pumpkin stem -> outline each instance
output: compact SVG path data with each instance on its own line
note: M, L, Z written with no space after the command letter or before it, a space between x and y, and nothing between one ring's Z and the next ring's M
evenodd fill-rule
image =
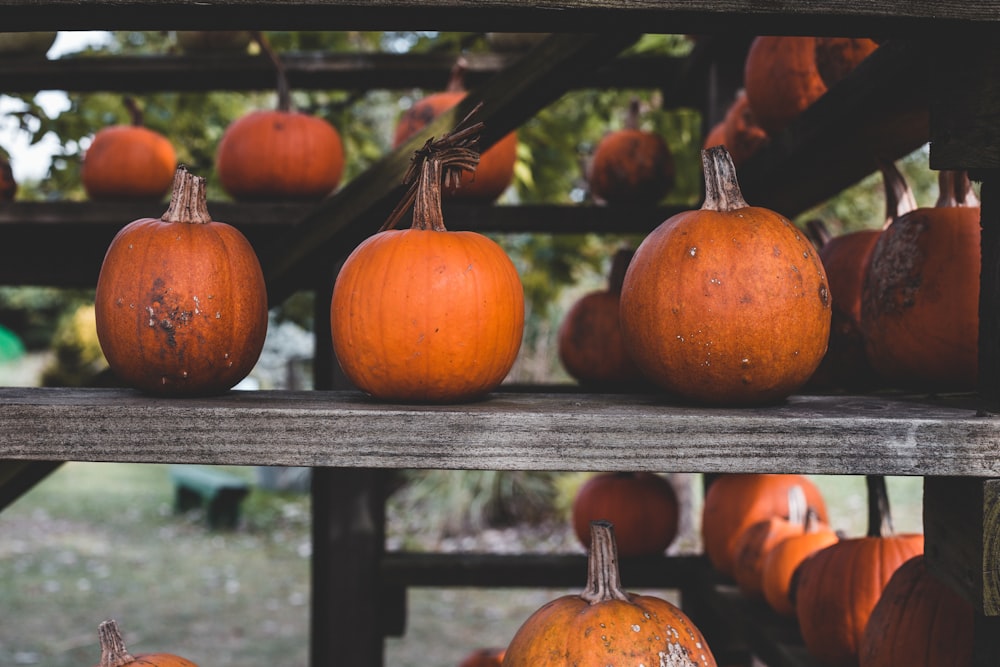
M806 525L808 518L808 502L804 491L801 486L796 484L788 490L788 502L789 512L788 521L793 524L798 525Z
M446 92L463 92L466 90L465 85L465 76L468 66L467 60L463 57L459 57L451 69L448 83L446 87Z
M609 275L609 292L620 295L622 290L624 279L630 262L634 254L634 249L623 247L616 251L613 257Z
M172 192L167 211L161 216L161 220L168 222L199 224L210 223L212 219L208 212L205 188L206 179L192 174L181 164L176 170L172 188Z
M602 520L591 521L591 543L588 558L588 583L580 597L592 605L613 600L629 601L629 595L621 587L617 545L615 540L613 526L610 522Z
M287 72L284 63L274 50L266 36L262 31L252 31L252 35L254 40L273 65L276 71L277 79L278 110L284 112L292 111L290 86L287 77Z
M808 508L803 523L803 533L810 533L815 531L816 527L820 522L820 518L817 512L813 508Z
M866 475L869 519L867 537L887 537L894 534L889 501L885 479L883 475Z
M98 632L101 651L101 659L98 667L122 667L134 663L135 659L128 651L119 628L115 620L110 619L99 624Z
M962 170L941 170L939 174L939 197L935 205L937 207L979 207L980 203L972 189L971 182L966 171Z
M726 212L748 207L740 189L735 168L730 154L726 148L720 145L708 148L701 151L704 176L705 180L705 201L700 209Z
M892 161L878 160L879 170L882 174L885 197L886 210L885 221L881 229L885 229L897 219L917 208L914 194L908 183Z
M630 101L624 125L624 129L638 130L640 125L640 102L637 97L633 97Z
M142 127L144 119L142 110L133 96L126 95L123 99L123 104L129 113L131 125L135 127Z

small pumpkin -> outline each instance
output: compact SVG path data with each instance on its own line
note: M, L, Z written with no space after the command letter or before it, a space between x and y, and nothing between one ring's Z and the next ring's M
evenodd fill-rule
M613 472L598 474L588 479L580 488L574 498L571 511L572 526L578 539L585 548L590 544L590 523L595 520L607 520L616 527L618 553L622 556L638 556L662 554L676 538L679 521L679 508L677 496L669 480L657 474L646 472Z
M723 123L723 134L721 143L726 146L731 155L734 165L738 167L744 163L755 154L769 143L769 136L759 125L748 102L745 89L740 89L727 111Z
M274 110L255 110L237 119L227 127L217 149L216 168L222 188L234 199L243 201L262 200L319 199L333 192L340 182L345 165L342 141L336 128L324 119L296 111L292 107L290 92L284 66L262 35L257 33L258 42L274 64L278 79L278 108Z
M460 662L459 667L501 667L506 651L504 648L480 648L470 653Z
M878 43L872 39L866 38L831 37L815 37L815 58L817 70L827 88L831 87L840 81L852 71L866 58L878 48Z
M517 270L502 248L488 237L472 232L450 232L445 229L441 207L441 174L475 167L476 152L447 136L421 149L406 181L416 181L412 228L392 230L399 217L392 217L383 230L362 242L345 261L334 284L330 313L333 346L343 371L358 388L382 400L428 402L458 402L477 399L495 389L511 369L521 344L524 322L524 296ZM468 135L457 129L453 136Z
M815 50L816 38L803 36L758 36L752 42L746 58L744 70L744 84L750 108L759 125L772 138L783 130L827 90L816 66Z
M769 209L749 206L742 197L731 158L723 146L702 150L706 195L702 209L674 215L649 234L638 247L626 273L621 296L621 322L624 341L632 358L649 379L675 395L708 404L763 404L784 398L808 381L827 350L831 312L827 277L813 247L789 219Z
M101 653L100 663L95 667L198 667L194 663L177 655L166 653L152 653L133 656L128 650L117 622L113 620L106 620L99 625L98 631Z
M586 294L574 303L567 312L557 333L557 347L559 359L567 373L583 385L604 389L633 388L644 383L643 376L628 354L623 342L620 323L620 297L622 282L633 251L629 249L621 249L613 256L607 289L594 291Z
M659 597L628 593L621 585L613 526L609 522L596 521L591 524L591 545L588 558L588 580L584 593L560 597L541 607L521 625L508 646L503 665L507 667L605 667L609 665L669 665L673 667L713 667L717 664L707 643L699 630L681 610Z
M795 612L792 596L792 585L795 572L803 560L817 551L839 541L839 536L833 528L820 520L814 511L810 510L806 512L805 522L800 533L787 537L772 548L764 557L761 570L761 586L763 595L769 606L776 612L782 615L793 617Z
M813 510L824 523L827 519L826 504L820 491L810 479L801 475L790 475L741 473L720 475L714 478L705 494L701 527L704 550L712 565L718 571L727 575L732 575L735 544L741 533L756 522L778 516L789 517L788 493L792 487L799 486L805 493L807 510Z
M126 97L125 104L132 118L132 125L115 125L103 128L96 133L85 153L81 171L81 180L88 197L95 200L118 199L160 199L170 190L177 163L176 153L170 141L159 133L142 126L143 119L141 111L133 99Z
M111 369L120 380L147 393L173 395L209 395L229 390L250 372L262 351L268 320L266 288L261 268L251 245L237 228L211 219L205 199L205 180L179 167L169 207L160 219L142 218L129 223L116 234L107 251L98 277L95 299L95 317L99 342Z
M672 153L663 138L655 132L644 130L639 127L639 99L633 99L630 103L624 128L607 133L596 146L588 172L588 180L591 193L597 200L612 205L650 206L659 202L673 187L675 179L675 167Z
M934 207L918 208L902 216L882 232L874 246L862 288L862 328L868 360L883 379L895 385L912 389L940 391L966 391L976 388L978 375L979 284L980 276L980 206L965 172L941 171L940 176L940 198Z
M869 530L865 537L843 539L814 553L802 562L796 574L795 602L796 614L806 649L822 664L831 667L857 667L866 624L887 583L898 567L911 558L922 553L924 541L922 534L894 534L884 477L870 474L866 478L869 504Z
M733 552L733 576L741 592L748 597L763 597L763 568L765 557L783 540L802 534L808 509L805 494L801 486L790 487L788 494L789 513L787 517L775 516L755 522L742 531L734 543Z
M448 182L443 191L446 198L477 202L493 202L512 184L517 157L517 132L512 131L481 153L478 165L473 173L462 173L455 182ZM414 102L397 120L392 143L393 148L397 148L442 113L456 106L467 94L464 84L465 61L461 58L453 68L446 90L428 95Z
M886 585L865 627L860 654L860 667L972 667L975 619L972 606L952 589L934 576L928 569L923 555L918 555L900 565Z

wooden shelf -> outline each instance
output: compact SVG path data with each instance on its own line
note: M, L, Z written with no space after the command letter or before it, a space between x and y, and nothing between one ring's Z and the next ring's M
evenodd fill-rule
M211 399L170 399L147 397L131 390L0 388L0 449L6 459L158 462L247 465L512 470L645 470L667 472L762 472L777 473L998 476L1000 463L993 452L1000 433L1000 419L981 409L975 397L841 396L795 396L772 408L710 408L683 406L657 395L495 392L482 402L458 406L380 404L356 392L322 391L231 392Z

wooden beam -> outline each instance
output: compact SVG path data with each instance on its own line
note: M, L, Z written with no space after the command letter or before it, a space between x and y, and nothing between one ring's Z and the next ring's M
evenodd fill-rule
M60 466L62 462L48 461L22 461L0 460L0 511L5 508L44 479L52 472Z
M928 566L934 573L971 603L977 613L989 616L1000 616L1000 479L984 479L931 476L924 479L924 512L925 554Z

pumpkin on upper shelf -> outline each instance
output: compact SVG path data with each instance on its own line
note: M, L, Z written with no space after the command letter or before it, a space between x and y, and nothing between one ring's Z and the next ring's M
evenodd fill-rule
M167 653L153 653L141 654L134 656L129 652L117 622L113 620L106 620L99 625L98 631L101 653L100 663L95 667L198 667L192 662L175 654Z
M824 36L815 38L815 58L817 70L827 88L832 87L850 73L865 59L879 47L878 42L868 38L856 38Z

